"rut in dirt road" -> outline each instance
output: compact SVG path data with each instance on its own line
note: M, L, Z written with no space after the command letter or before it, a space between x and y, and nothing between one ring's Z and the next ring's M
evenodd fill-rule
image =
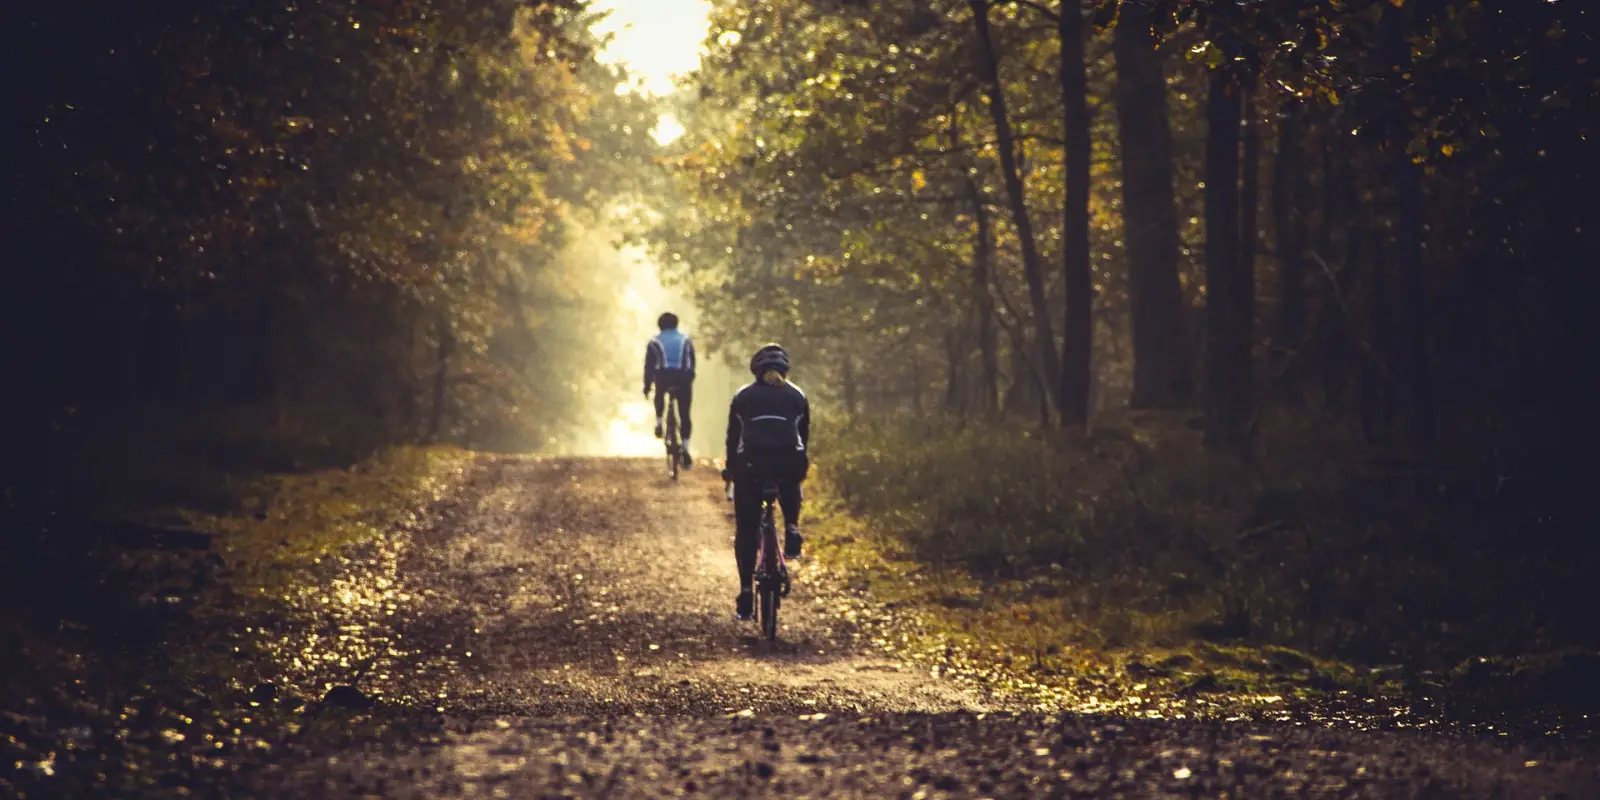
M481 490L419 539L403 570L409 583L426 587L425 601L405 636L412 647L447 647L462 657L440 691L455 704L512 712L589 714L652 713L721 714L748 709L759 712L984 710L979 698L869 651L859 631L828 614L822 588L807 584L805 566L796 568L795 591L783 608L778 643L759 641L756 626L731 619L737 582L733 558L731 509L714 474L690 470L675 484L662 475L657 459L506 459L493 463Z

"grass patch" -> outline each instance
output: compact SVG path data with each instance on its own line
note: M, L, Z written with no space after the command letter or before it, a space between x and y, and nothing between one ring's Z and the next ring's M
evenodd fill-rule
M217 533L217 552L231 569L233 589L249 594L272 594L289 586L295 567L316 563L350 545L370 541L390 530L416 522L419 513L459 484L474 458L473 453L454 447L398 447L381 452L347 469L330 468L301 474L269 475L236 482L239 493L238 511L226 515L186 509L180 514L190 526Z
M1539 524L1529 506L1369 463L1338 431L1298 431L1264 443L1252 464L1210 456L1179 420L1145 422L1102 425L1093 434L1046 438L1025 430L904 423L861 424L820 442L812 528L821 553L849 579L894 607L913 610L923 651L962 651L973 669L1036 675L1105 677L1197 693L1226 688L1279 692L1404 683L1431 669L1443 673L1483 655L1533 663L1540 653L1597 645L1590 576L1599 564L1592 547L1574 547L1572 537Z
M30 563L47 572L73 550L105 545L140 550L152 549L140 529L191 529L211 534L210 553L226 567L222 574L235 589L252 595L283 587L287 566L309 563L406 522L458 482L474 455L460 448L383 445L383 432L359 415L328 416L303 409L286 412L260 406L192 408L153 407L65 427L52 433L29 459L37 466L8 485L0 520L7 532L0 545L14 563ZM161 556L141 557L143 567L164 560Z
M388 647L383 637L329 636L353 622L372 623L392 607L406 528L466 478L475 454L451 447L350 448L342 444L307 442L288 430L249 427L247 415L224 420L212 416L180 425L165 421L123 424L60 438L27 484L14 484L0 515L0 651L13 655L0 688L0 749L9 763L34 767L0 776L0 796L118 793L169 797L177 786L230 780L218 750L264 750L290 740L307 745L370 721L323 709L319 701L327 686L351 680ZM138 535L177 528L187 533L177 540Z

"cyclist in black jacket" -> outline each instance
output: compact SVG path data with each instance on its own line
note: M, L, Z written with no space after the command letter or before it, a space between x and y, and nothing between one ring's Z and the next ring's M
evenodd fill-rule
M736 525L735 552L741 587L736 603L737 615L742 620L752 619L752 584L759 541L762 509L760 486L763 480L774 480L779 486L779 500L785 524L784 558L792 560L800 559L803 541L798 526L802 496L801 483L807 475L810 415L809 402L801 389L787 379L790 368L789 356L781 346L772 343L760 349L751 359L750 370L757 379L737 392L731 402L726 442L726 465L722 478L733 483Z

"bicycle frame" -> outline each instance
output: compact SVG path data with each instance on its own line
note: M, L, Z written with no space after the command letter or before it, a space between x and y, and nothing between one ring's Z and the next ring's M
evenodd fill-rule
M779 492L776 482L764 480L761 485L763 509L761 528L754 579L758 604L757 611L763 634L769 640L776 640L777 612L783 598L789 594L792 586L781 546L778 539L775 515Z
M779 502L779 488L775 481L761 481L762 513L755 570L753 577L757 615L765 638L775 641L777 613L782 599L790 594L792 585L782 547L777 536L776 512ZM724 486L728 501L735 501L734 483L730 481Z

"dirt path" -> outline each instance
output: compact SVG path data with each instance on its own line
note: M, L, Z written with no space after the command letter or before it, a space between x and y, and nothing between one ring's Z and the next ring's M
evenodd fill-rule
M798 567L795 594L783 608L779 643L760 641L755 626L731 619L737 580L733 562L731 509L714 474L691 470L676 486L660 475L654 460L539 459L500 461L491 467L485 491L419 540L402 571L426 587L426 599L410 635L444 642L463 657L441 690L475 707L542 714L579 713L720 714L750 709L758 712L937 711L984 708L978 699L870 652L805 583L804 566Z
M731 620L734 579L729 511L714 475L696 470L675 486L659 476L654 460L500 458L486 462L480 477L412 540L396 572L408 601L389 620L394 648L363 682L389 718L407 721L338 752L304 752L241 765L241 795L347 797L857 796L887 792L906 797L1107 794L1208 796L1301 793L1347 796L1592 796L1600 778L1591 750L1416 734L1337 731L1286 725L1140 721L1020 713L879 655L837 611L841 600L808 583L802 567L775 646L758 640L754 626Z

